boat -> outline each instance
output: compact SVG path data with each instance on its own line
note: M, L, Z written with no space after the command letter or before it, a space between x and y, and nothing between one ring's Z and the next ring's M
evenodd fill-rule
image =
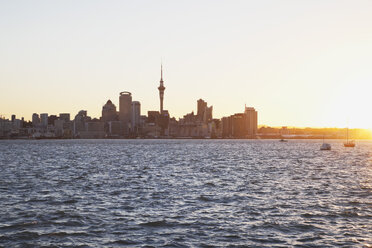
M350 140L349 142L349 131L347 127L347 141L344 143L344 147L355 147L355 141L354 140Z
M328 143L323 143L321 147L320 146L320 150L331 150L331 145Z
M329 143L325 143L324 140L324 134L323 136L323 143L320 148L320 150L331 150L331 145Z
M344 147L355 147L355 141L353 140L349 141L348 141L344 143Z
M282 139L278 140L281 142L288 142L288 140Z

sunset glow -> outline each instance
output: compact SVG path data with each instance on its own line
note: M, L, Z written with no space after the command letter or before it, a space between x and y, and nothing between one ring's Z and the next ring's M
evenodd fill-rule
M0 105L0 115L10 118L11 113L30 121L32 113L57 113L69 112L74 115L84 108L92 117L99 117L103 104L109 99L118 105L118 92L125 90L132 92L140 102L143 113L158 107L157 86L161 60L164 66L164 76L167 83L164 106L176 118L196 109L195 101L201 97L213 105L213 116L220 118L229 114L243 111L244 105L253 106L260 112L258 124L277 126L295 126L372 128L372 115L366 110L372 103L371 93L372 72L370 68L372 53L372 1L333 1L311 2L287 1L235 1L233 5L228 1L210 1L164 2L158 5L151 1L113 1L108 5L102 1L65 1L61 2L29 1L7 1L0 4L0 30L4 38L0 40Z

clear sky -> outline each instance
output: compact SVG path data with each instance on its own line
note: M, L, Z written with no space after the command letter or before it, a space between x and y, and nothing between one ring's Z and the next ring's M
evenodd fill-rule
M160 76L160 62L163 60L165 92L164 104L172 116L179 117L196 109L196 102L200 97L214 107L214 117L218 118L244 111L244 104L255 107L259 113L259 124L274 125L329 127L351 127L372 128L372 1L352 0L278 1L221 1L217 0L179 1L92 1L48 1L0 1L0 114L8 118L12 114L30 119L33 112L55 114L69 111L73 117L82 108L92 117L100 117L103 104L110 98L118 108L119 91L131 91L134 99L141 102L143 112L159 109L158 87Z

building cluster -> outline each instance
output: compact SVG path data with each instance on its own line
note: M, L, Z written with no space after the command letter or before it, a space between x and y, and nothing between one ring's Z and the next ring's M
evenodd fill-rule
M34 113L32 116L32 121L27 122L23 119L18 119L13 115L11 121L0 117L0 138L24 138L28 137L37 138L140 138L256 138L257 132L257 111L251 107L245 107L244 113L239 113L220 119L213 119L213 106L208 106L207 102L201 99L197 101L197 113L192 112L178 119L170 117L168 110L163 110L164 93L165 89L164 85L162 67L161 74L160 84L158 88L160 101L160 110L148 111L146 115L141 115L141 105L139 101L133 101L131 92L124 91L119 94L119 110L109 99L102 108L102 113L100 119L92 118L87 115L87 111L81 110L72 120L69 113L62 113L58 116L45 113L38 114Z

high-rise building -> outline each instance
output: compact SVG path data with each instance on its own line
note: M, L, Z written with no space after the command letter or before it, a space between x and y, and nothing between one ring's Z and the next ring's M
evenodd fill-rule
M59 120L64 120L62 121L69 122L70 120L70 114L68 113L60 113L59 116Z
M231 126L232 136L236 138L246 138L247 130L246 131L245 114L243 113L238 113L231 116Z
M221 134L222 138L229 138L232 134L232 117L230 116L228 117L223 117L221 120Z
M203 101L205 100L199 99L197 102L197 116L200 121L202 121L204 117L205 112L207 107L207 102Z
M49 116L48 117L48 125L54 125L54 122L59 118L55 115L51 115Z
M230 137L241 138L256 138L257 130L257 111L252 107L245 107L244 113L238 113L233 115L229 117L225 117L221 119L222 125L221 136L224 138Z
M139 101L133 101L132 104L132 112L131 123L132 131L136 133L138 133L138 129L140 125L141 107L141 106Z
M120 120L123 124L124 132L125 135L129 133L131 122L132 113L131 115L132 109L132 97L130 92L127 92L125 91L120 93L119 102L119 122Z
M160 115L158 111L148 111L148 115L147 122L150 123L156 124L158 121Z
M11 115L11 120L13 123L16 118L16 115L12 114L14 115Z
M254 138L257 133L257 128L258 124L257 117L257 111L252 107L245 107L245 113L244 111L246 129L247 131L247 136L250 138Z
M40 124L40 119L38 114L36 113L35 112L32 116L32 121L33 127L35 127Z
M41 125L44 127L47 127L48 125L48 115L47 113L44 113L40 114Z
M87 122L91 120L91 118L87 116L87 112L86 110L82 110L78 112L78 113L75 117L73 123L73 133L74 137L79 137L82 132L86 131L85 125L86 123Z
M204 100L200 99L197 102L197 117L198 121L205 123L212 121L213 117L213 106L208 107L206 102Z
M164 113L163 112L163 104L164 94L165 88L163 82L163 77L162 68L162 64L161 66L161 75L160 84L158 88L159 92L160 102L160 114Z
M110 101L112 100L108 100L106 104L103 106L102 111L102 118L101 118L103 122L116 121L118 119L117 116L116 106Z
M212 121L213 117L213 106L209 106L211 107L206 107L204 118L203 118L205 123L210 123L208 122Z

